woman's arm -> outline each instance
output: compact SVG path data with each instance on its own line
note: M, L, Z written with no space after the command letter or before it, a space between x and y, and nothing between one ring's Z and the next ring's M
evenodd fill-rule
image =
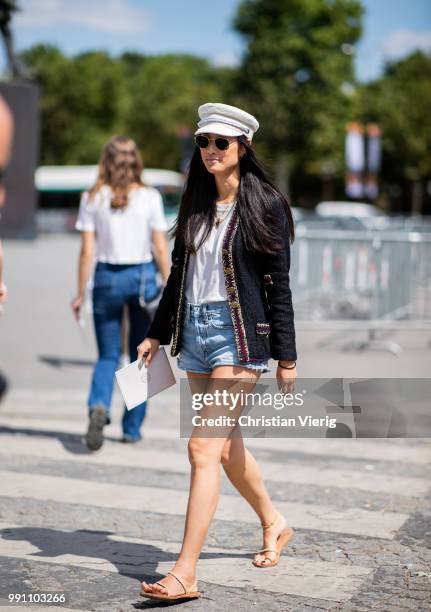
M170 270L169 258L168 253L168 244L165 231L153 230L152 233L153 254L156 261L157 266L162 276L164 283L166 283L169 276Z
M78 318L80 307L81 307L85 297L85 292L90 275L94 256L95 232L89 231L81 231L81 245L79 257L78 270L77 296L72 302L72 308L74 311L76 317Z
M272 284L265 284L271 314L271 332L270 337L272 358L278 360L284 365L288 366L297 359L295 330L294 323L294 314L289 276L290 268L290 239L289 222L282 203L276 199L276 217L275 230L278 238L284 247L275 255L263 254L264 274L270 274Z

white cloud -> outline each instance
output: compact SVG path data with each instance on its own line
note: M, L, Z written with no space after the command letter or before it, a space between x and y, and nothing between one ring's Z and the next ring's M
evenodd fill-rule
M147 12L141 8L135 8L129 5L126 0L21 0L20 4L21 10L16 16L14 21L19 28L34 29L70 25L95 30L114 33L141 33L147 30L149 25L149 17Z
M380 46L385 59L398 59L418 49L427 53L431 53L431 31L427 32L417 32L406 30L399 30L390 33Z

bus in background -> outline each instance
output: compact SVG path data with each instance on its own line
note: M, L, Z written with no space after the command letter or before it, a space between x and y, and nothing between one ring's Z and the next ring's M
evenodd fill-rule
M35 183L38 194L37 228L38 232L55 232L74 231L75 222L78 212L80 197L83 191L89 189L96 181L98 168L96 164L86 166L40 166L35 172ZM184 174L169 170L146 168L142 174L143 182L159 190L163 198L165 214L170 227L177 215L184 182Z

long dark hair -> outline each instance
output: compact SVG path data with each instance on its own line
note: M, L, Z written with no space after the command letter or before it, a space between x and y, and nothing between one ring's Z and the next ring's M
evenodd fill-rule
M274 199L278 199L282 204L289 223L289 235L291 243L296 238L292 213L288 200L270 180L247 139L241 135L238 139L245 149L245 153L240 159L240 180L237 195L237 209L246 245L249 250L272 254L278 252L282 246L274 235L273 224L277 210L274 206ZM180 242L192 253L196 252L210 233L216 212L215 201L218 195L214 176L207 170L202 160L199 148L196 145L190 163L177 219L170 231L172 237L178 237ZM199 244L195 245L195 237L203 225L204 229Z

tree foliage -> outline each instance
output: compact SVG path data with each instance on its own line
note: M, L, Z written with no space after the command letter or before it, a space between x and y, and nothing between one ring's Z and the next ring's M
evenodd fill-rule
M242 0L234 21L234 28L246 39L246 51L238 78L239 98L260 118L262 125L261 137L274 156L290 153L290 171L318 174L342 172L344 125L349 118L353 103L347 88L354 80L352 51L361 34L362 4L356 0Z
M98 158L102 144L112 132L122 128L122 116L125 105L125 98L122 89L123 76L119 65L104 52L94 52L82 54L74 58L65 57L56 47L38 45L23 53L23 61L29 66L33 77L41 86L41 152L42 162L47 164L94 163Z
M385 153L396 163L397 171L406 179L414 181L429 178L431 174L431 123L430 119L431 97L431 57L417 50L409 56L399 61L386 64L383 76L379 79L363 88L363 108L370 119L377 121L383 130L382 140Z
M54 46L38 45L24 52L21 58L29 68L32 76L41 86L41 107L42 119L41 142L41 164L91 164L97 161L102 145L115 133L123 133L135 138L141 148L146 165L178 168L181 154L177 136L181 129L193 130L196 123L197 107L210 99L222 100L221 83L217 70L206 60L188 55L171 55L147 57L136 53L126 53L118 58L112 58L106 52L93 51L70 58L65 56Z
M145 58L138 69L128 78L129 96L129 107L125 123L125 131L136 139L146 160L152 165L177 169L180 155L179 141L177 137L182 129L189 129L193 134L196 124L198 106L208 100L221 99L222 95L216 69L206 60L189 55L165 55Z
M236 68L216 67L205 59L185 54L150 56L129 52L115 58L102 51L94 51L67 58L55 47L40 44L24 52L21 59L42 88L41 164L83 164L96 162L103 143L115 133L128 134L137 141L147 166L179 169L181 158L181 137L195 130L198 105L210 101L219 101L240 106L256 115L261 125L255 141L258 152L263 154L271 170L286 169L299 194L316 185L314 201L319 197L323 180L336 178L340 197L343 193L345 125L350 121L376 121L383 130L383 178L389 182L401 179L408 181L430 180L431 172L431 124L428 119L431 102L431 58L419 51L400 61L388 63L381 77L368 84L360 84L354 79L353 52L362 32L362 5L360 0L241 0L233 21L233 27L246 43L241 65Z

